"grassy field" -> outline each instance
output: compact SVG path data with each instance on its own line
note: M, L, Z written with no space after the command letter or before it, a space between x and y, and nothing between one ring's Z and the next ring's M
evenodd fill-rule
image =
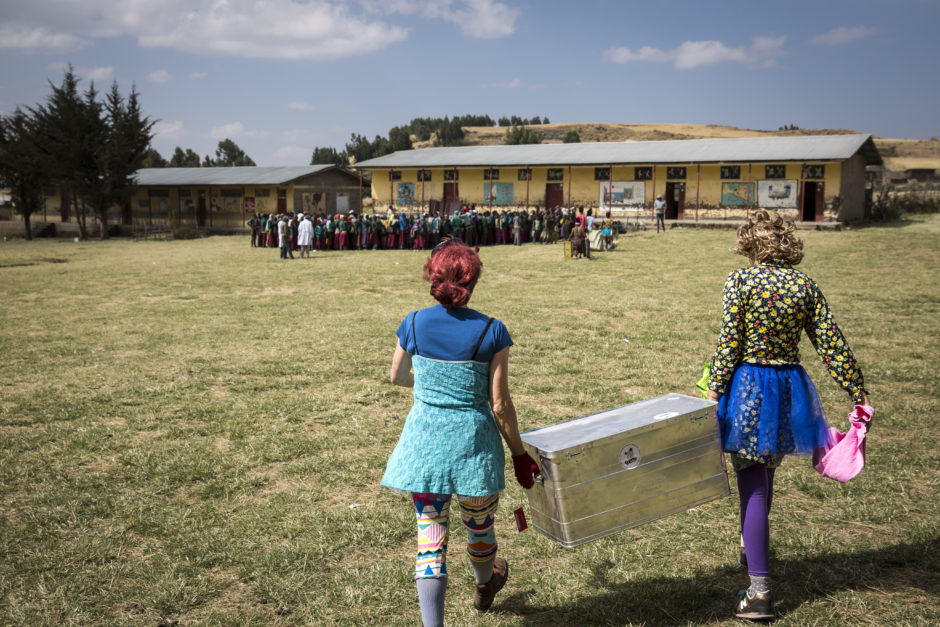
M14 625L189 625L418 624L413 580L414 514L410 501L377 485L411 403L410 392L387 383L396 326L407 312L433 303L419 278L424 254L402 251L328 253L309 260L280 261L276 250L249 249L247 237L215 237L199 241L7 242L0 244L0 382L0 623ZM820 478L805 460L789 459L779 472L772 521L772 569L780 625L925 625L940 622L940 456L936 447L940 343L940 215L873 228L805 234L807 255L802 267L820 283L865 372L876 414L866 471L846 486ZM670 392L694 393L694 383L714 347L724 277L745 260L728 252L734 234L727 230L673 230L666 234L630 233L616 250L587 261L564 261L559 245L483 249L484 274L470 305L504 320L513 336L510 383L524 429ZM456 625L643 625L729 624L734 593L747 582L737 560L736 496L574 549L564 550L533 531L516 533L510 512L525 499L515 483L503 495L497 529L512 575L489 615L475 613L459 523L452 533L447 622ZM804 341L803 356L833 425L845 428L850 405Z

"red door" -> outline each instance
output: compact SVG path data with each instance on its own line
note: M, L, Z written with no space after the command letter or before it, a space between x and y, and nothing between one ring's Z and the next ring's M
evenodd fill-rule
M804 181L803 186L802 203L801 220L808 222L813 221L821 221L823 217L825 205L824 194L824 183L820 181Z
M132 223L132 218L131 205L130 203L126 203L123 208L122 217L122 222L124 225L128 225Z
M667 204L664 216L665 219L680 220L684 218L685 188L685 183L667 182L665 198Z
M545 207L550 208L559 207L564 205L564 188L562 183L547 183L546 185L545 200L546 198Z
M287 189L278 189L277 194L277 212L283 214L287 212Z
M457 201L459 198L458 182L444 182L444 202L448 202Z

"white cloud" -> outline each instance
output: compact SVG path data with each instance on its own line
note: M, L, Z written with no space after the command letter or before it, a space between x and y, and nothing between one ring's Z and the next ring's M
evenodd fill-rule
M213 127L210 131L210 136L214 139L233 139L237 137L247 137L258 138L267 137L268 133L261 131L248 130L240 121L222 125L223 126Z
M497 0L228 0L121 0L4 0L3 24L0 28L0 47L28 50L70 50L87 44L94 39L110 37L135 37L141 47L164 48L208 56L310 60L327 60L368 54L408 39L409 28L385 20L393 16L445 21L455 24L468 36L488 39L508 36L515 32L520 10Z
M509 89L513 89L518 87L522 84L519 78L514 78L509 81L491 83L482 85L484 89L492 88Z
M101 66L99 67L76 68L75 73L78 78L101 82L113 79L114 75L114 66Z
M301 102L289 102L287 105L289 109L303 111L311 111L315 110L315 105L309 103Z
M172 0L162 3L149 3L145 6L138 5L139 13L127 12L122 16L123 26L136 34L143 47L164 47L198 54L255 58L300 59L319 60L367 54L407 38L407 29L377 21L367 21L351 14L346 3L332 3L320 0L303 3L287 0L256 2L252 0L217 0L194 10L186 0Z
M665 50L645 45L635 51L624 47L612 47L605 51L604 56L611 62L621 64L640 61L661 63L672 62L675 68L684 70L723 63L734 63L752 65L773 66L776 58L786 53L783 48L786 36L759 36L752 38L751 47L730 47L719 41L688 41L671 50Z
M861 26L849 27L838 27L824 33L816 36L811 39L812 43L828 45L832 46L845 44L861 38L873 35L875 32L875 28Z
M205 78L209 75L208 74L207 72L191 72L188 76L189 79L196 80L200 80Z
M490 39L511 35L515 30L515 21L521 12L502 3L491 0L467 0L465 8L454 11L451 15L445 18L457 24L466 35L479 38Z
M210 136L215 139L221 139L237 137L245 132L245 126L240 122L235 122L217 127L213 127L210 132Z
M176 120L171 122L161 121L156 122L153 128L153 130L155 137L161 140L177 140L181 139L184 133L184 126L181 120Z
M22 25L5 24L0 27L0 49L17 49L40 52L51 51L68 51L77 49L88 43L83 39L73 34L50 32L46 27L33 27Z
M155 83L165 83L171 80L172 78L171 74L165 69L160 69L152 71L148 75L148 81Z
M492 0L360 0L367 12L374 14L399 14L411 16L416 15L430 19L440 19L457 25L466 36L489 39L507 36L515 33L515 25L521 11L511 7L504 3Z
M628 48L621 47L617 48L611 48L605 51L605 56L611 61L615 63L626 63L634 61L647 61L662 62L671 60L672 57L670 53L650 46L643 46L635 52Z
M136 37L140 46L171 49L209 56L321 60L367 54L406 39L409 29L374 19L347 0L163 0L157 3L150 0L55 0L4 0L3 25L0 29L0 48L63 49L76 47L91 39L109 37Z

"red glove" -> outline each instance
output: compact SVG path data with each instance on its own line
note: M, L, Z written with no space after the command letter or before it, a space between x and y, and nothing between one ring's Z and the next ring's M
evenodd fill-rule
M538 465L526 451L519 455L512 456L514 471L517 482L525 489L530 489L534 484L534 477L540 475L540 469Z

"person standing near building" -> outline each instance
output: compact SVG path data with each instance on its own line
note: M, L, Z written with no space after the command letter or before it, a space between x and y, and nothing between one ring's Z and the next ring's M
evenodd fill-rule
M288 224L290 235L290 250L293 251L298 249L298 244L297 240L299 223L299 218L297 214L291 213L289 215Z
M252 217L248 221L247 225L249 226L251 235L250 247L253 248L257 246L257 238L259 227L259 219L257 214L252 214Z
M300 258L309 257L313 236L313 226L308 216L304 213L303 218L298 226L298 233L297 238L300 251Z
M666 231L664 219L664 214L666 207L666 202L661 194L657 196L657 197L653 205L655 216L657 234L660 230L660 226L662 226L662 230L664 234Z
M290 247L291 245L290 229L287 216L283 214L277 224L278 240L280 251L280 257L283 259L287 259L289 254L291 260L294 258Z

